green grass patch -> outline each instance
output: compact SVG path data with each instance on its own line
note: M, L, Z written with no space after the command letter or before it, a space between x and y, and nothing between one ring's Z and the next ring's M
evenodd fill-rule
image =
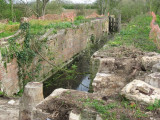
M72 28L74 26L78 26L82 23L88 22L91 20L87 19L83 19L85 18L82 16L78 16L73 23L71 22L66 21L66 22L59 21L55 21L39 20L31 20L30 23L30 33L33 35L42 35L49 30L49 29L54 28L54 31L53 33L57 33L58 32L54 32L57 31L61 29Z
M159 51L153 41L149 39L149 34L151 29L150 27L150 23L152 19L152 17L148 15L141 15L134 18L134 19L130 21L130 22L127 26L123 28L119 34L116 34L114 40L109 42L109 45L112 46L119 46L123 45L130 46L130 45L134 46L138 48L140 48L145 51L151 51L160 52L160 49Z
M119 106L118 105L118 104L114 102L115 103L111 103L106 105L105 106L104 101L100 100L92 99L94 100L88 99L84 99L86 100L81 100L85 103L83 104L85 107L89 107L92 108L98 112L102 117L104 120L112 119L112 120L116 119L116 112L111 112L108 110L111 110Z
M147 108L147 110L152 111L153 111L160 108L160 100L155 100L154 104L149 105Z
M8 24L0 23L0 38L7 37L12 35L15 34L15 33L19 28L20 23L16 22L11 22L11 20Z

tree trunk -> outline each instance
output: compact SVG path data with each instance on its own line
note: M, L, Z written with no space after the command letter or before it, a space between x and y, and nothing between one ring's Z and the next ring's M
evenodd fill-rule
M38 0L36 1L37 5L37 20L40 16L40 11L39 13L40 9L40 0Z
M46 6L46 3L44 1L42 9L42 14L44 20Z
M10 0L11 10L11 17L12 23L14 21L13 18L13 2L14 1Z

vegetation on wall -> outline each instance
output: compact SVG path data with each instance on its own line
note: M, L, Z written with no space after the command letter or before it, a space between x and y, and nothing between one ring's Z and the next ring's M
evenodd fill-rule
M5 61L4 65L7 71L7 63L11 62L12 59L15 58L17 59L18 67L19 68L18 73L19 78L20 82L19 81L22 92L24 87L28 82L32 81L36 81L39 76L41 69L42 71L43 66L41 63L41 61L46 61L48 62L50 66L52 66L55 71L62 71L63 73L63 75L68 75L67 79L74 79L70 76L75 74L72 73L75 72L76 66L72 66L73 70L74 71L65 69L67 68L61 69L57 67L56 68L54 64L51 64L54 59L55 58L45 58L46 54L44 53L43 53L42 49L44 49L48 50L49 52L53 52L55 51L49 51L50 50L49 49L46 45L46 38L42 39L44 40L39 40L39 37L43 35L48 31L48 30L53 29L53 34L58 33L56 32L60 29L63 29L75 27L75 26L85 22L89 22L90 21L83 18L85 17L81 16L78 16L73 23L69 22L62 22L52 23L48 22L44 23L45 22L39 22L40 23L36 24L38 22L33 21L32 21L29 23L24 23L19 26L22 32L20 35L13 37L8 40L9 46L4 48L1 48L1 53L4 61ZM24 41L21 43L17 42L18 39L21 39L21 37L24 37ZM39 61L35 64L34 65L33 60L35 60L35 58ZM12 24L19 25L19 23L9 23ZM55 53L48 53L53 55Z

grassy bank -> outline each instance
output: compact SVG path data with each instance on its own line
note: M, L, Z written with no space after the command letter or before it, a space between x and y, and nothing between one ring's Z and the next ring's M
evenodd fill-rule
M141 15L139 16L138 16L131 20L129 24L127 26L123 27L120 33L115 35L115 36L114 40L109 42L109 45L112 46L120 46L124 45L129 46L131 45L141 49L145 51L151 51L160 52L160 49L159 51L153 41L149 39L149 34L151 29L150 27L150 23L152 19L152 17L148 15ZM159 19L157 19L157 23L159 23L160 17L156 17Z
M54 28L53 33L57 33L57 31L61 29L72 28L73 26L77 26L81 24L82 23L91 21L89 19L85 19L83 16L79 16L75 18L74 22L64 21L56 20L58 21L52 20L32 20L28 23L30 23L30 34L35 35L42 35L46 33L49 29ZM8 24L0 23L0 38L7 37L12 35L15 34L18 29L19 29L20 23L14 22L9 22Z
M16 22L11 22L11 20L8 24L0 23L0 38L7 37L14 34L19 28L20 23Z

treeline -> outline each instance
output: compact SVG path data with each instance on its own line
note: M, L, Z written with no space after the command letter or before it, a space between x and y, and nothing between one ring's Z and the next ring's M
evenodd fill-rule
M74 4L64 0L54 0L50 1L48 0L36 0L35 2L27 3L23 1L25 0L19 0L19 2L15 2L18 0L0 0L0 19L8 19L12 21L20 21L20 18L23 17L28 17L34 14L35 15L38 17L42 16L46 14L56 14L60 13L66 9L77 9L79 10L81 15L83 15L85 9L97 9L97 13L107 15L108 13L116 15L121 13L122 17L122 21L126 22L127 21L128 21L133 17L140 14L144 14L150 11L154 11L156 14L160 14L160 0L98 0L94 3L92 4Z
M97 2L95 3L97 7L99 15L100 14L107 14L109 12L111 14L116 15L120 13L121 13L123 23L124 22L125 22L129 21L134 17L140 14L145 14L150 11L154 11L156 14L160 14L160 0L97 0Z
M24 11L25 13L25 10L23 6L24 5L19 4L15 4L14 7L14 9L11 2L8 2L4 0L0 0L0 19L8 19L14 21L19 21L22 16L25 16Z
M97 9L97 8L96 4L86 4L88 5L82 4L75 4L77 5L73 4L63 4L63 6L62 4L63 8L68 9L75 9L83 7L85 9Z

